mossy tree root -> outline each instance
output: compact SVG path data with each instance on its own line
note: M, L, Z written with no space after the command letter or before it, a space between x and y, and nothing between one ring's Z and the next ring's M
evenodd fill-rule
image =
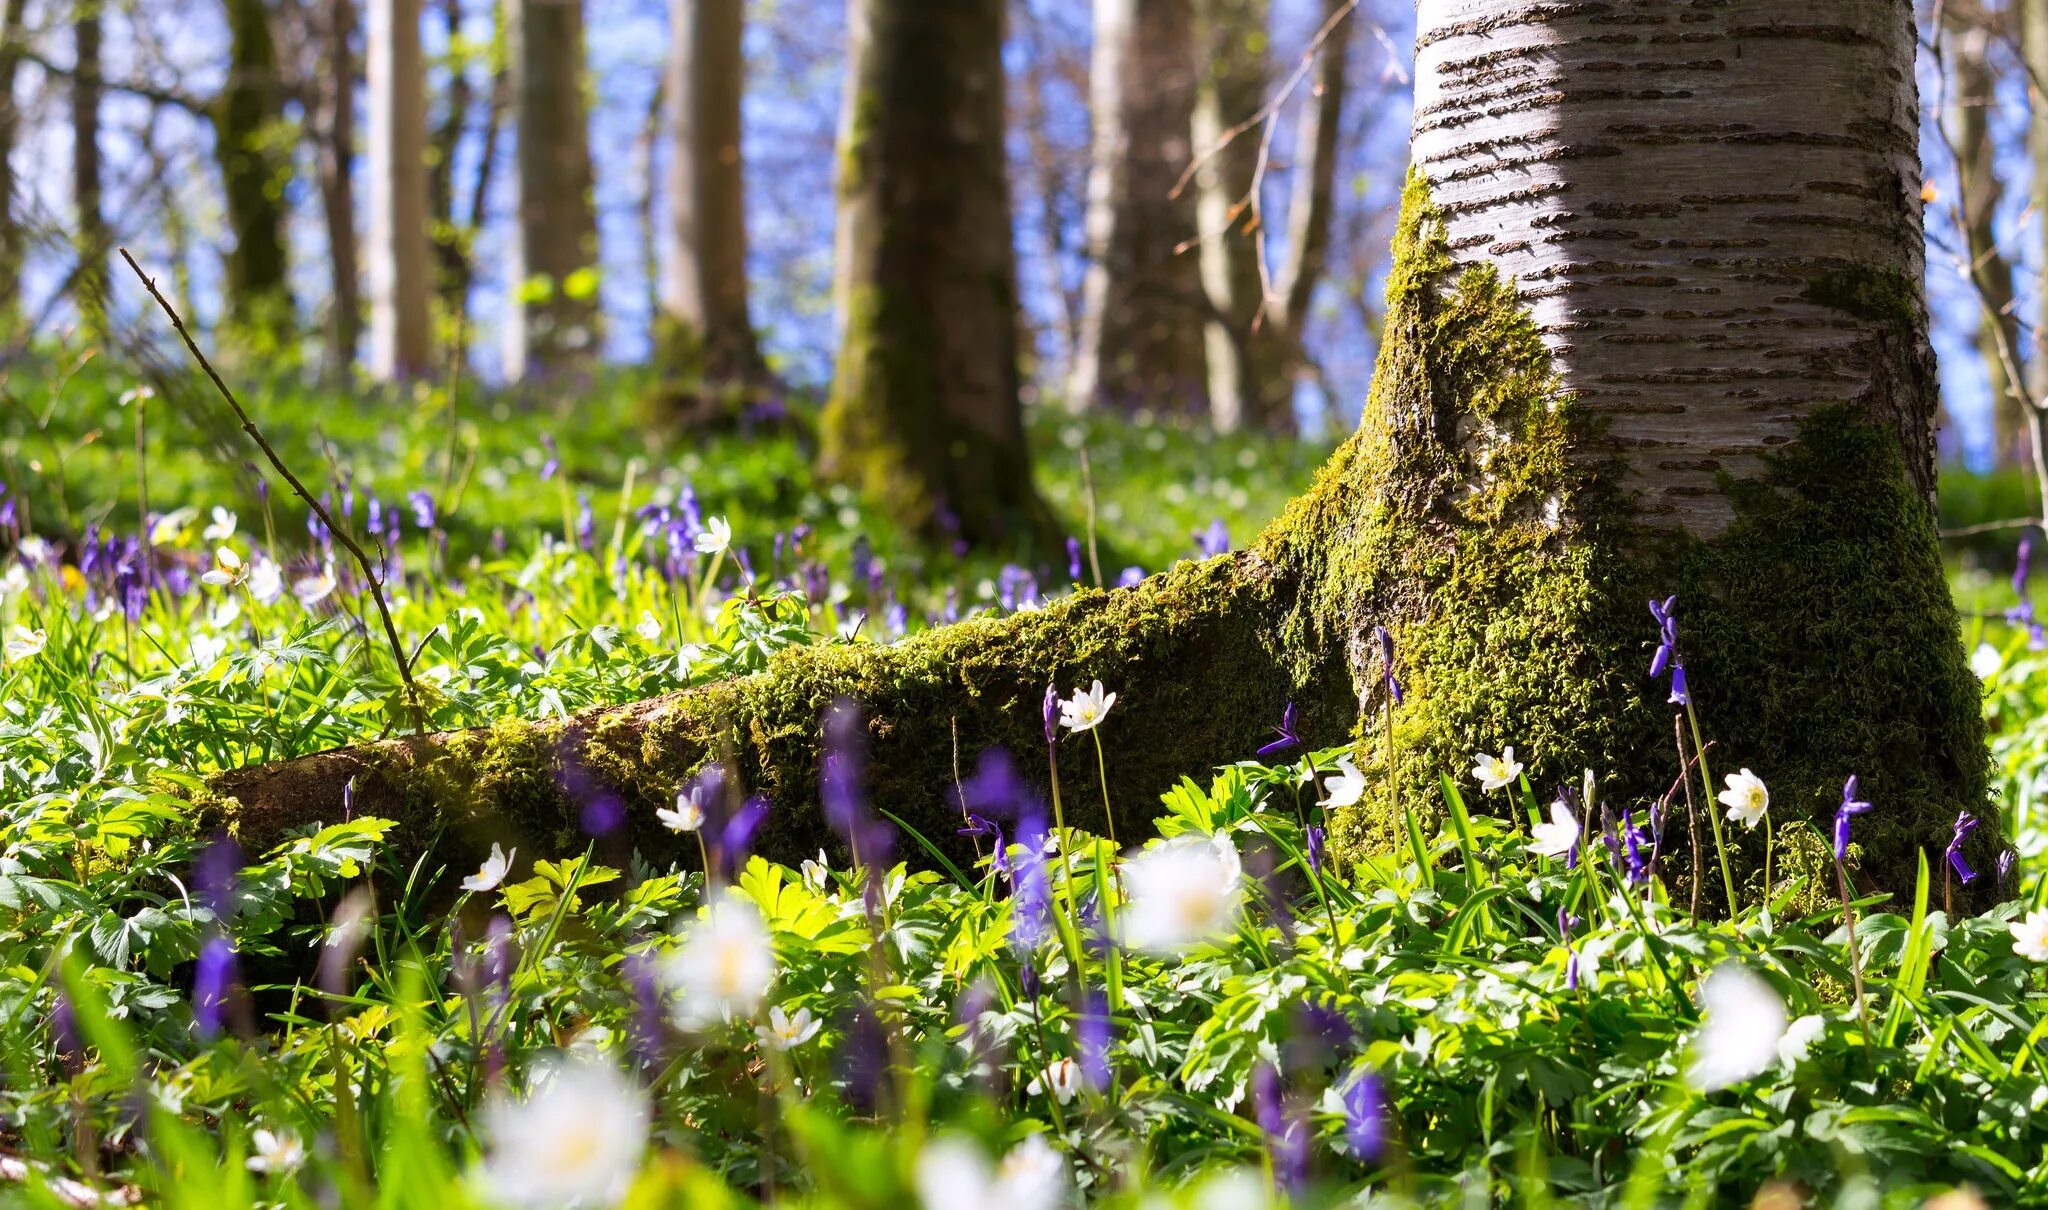
M1184 564L1126 590L1083 591L1042 610L960 623L891 646L830 644L786 650L762 673L544 724L507 719L492 727L395 739L214 775L208 812L253 849L275 843L292 828L340 819L346 787L353 812L397 819L401 849L414 853L439 836L439 853L457 862L496 841L536 856L580 852L584 809L604 799L624 809L617 841L653 856L695 854L695 843L662 830L653 814L710 760L722 761L744 792L766 794L773 806L754 848L791 862L823 848L842 860L847 851L816 807L821 713L842 697L859 703L867 728L866 788L874 805L901 818L948 852L966 856L953 770L972 775L980 751L1002 745L1041 789L1046 777L1040 703L1048 681L1065 689L1098 677L1119 694L1103 730L1112 800L1126 828L1152 815L1157 796L1184 774L1252 755L1290 699L1303 706L1313 743L1336 744L1348 735L1355 707L1341 660L1322 666L1283 658L1273 642L1289 587L1271 564L1249 553ZM1070 824L1102 831L1102 795L1093 758L1062 761L1062 787Z

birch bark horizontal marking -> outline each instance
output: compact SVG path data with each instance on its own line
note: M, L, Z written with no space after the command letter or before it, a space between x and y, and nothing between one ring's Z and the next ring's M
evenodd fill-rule
M1814 407L1870 394L1924 351L1899 348L1895 326L1882 316L1858 317L1810 296L1816 279L1828 273L1875 274L1919 286L1923 253L1917 234L1919 173L1910 86L1915 43L1906 6L1867 0L1611 0L1529 5L1515 0L1424 0L1418 15L1415 160L1446 220L1453 255L1512 276L1553 353L1563 388L1610 422L1608 453L1624 459L1646 517L1711 535L1733 516L1715 477L1756 475L1762 453L1789 441ZM1787 147L1798 147L1796 174L1786 176ZM1931 467L1914 466L1919 486L1931 487Z

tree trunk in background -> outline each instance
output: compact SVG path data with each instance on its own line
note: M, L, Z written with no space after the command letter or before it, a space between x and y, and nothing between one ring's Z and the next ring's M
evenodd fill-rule
M330 374L343 377L353 363L361 328L361 304L352 171L354 68L349 42L355 19L352 0L325 0L316 30L319 41L317 76L312 92L317 112L310 119L315 127L315 161L329 248L329 265L332 288L325 319Z
M1255 127L1224 144L1227 132L1254 115L1266 100L1268 0L1194 0L1196 60L1204 66L1197 85L1192 123L1194 155L1207 157L1194 177L1200 274L1209 312L1203 331L1211 423L1221 432L1250 427L1292 430L1291 386L1271 355L1273 345L1254 330L1260 324L1264 292L1259 261L1260 242L1247 220L1258 160L1259 132Z
M213 110L216 146L233 246L225 260L226 321L245 339L255 338L271 349L288 345L294 325L285 240L287 209L285 187L291 168L284 137L283 90L275 41L265 0L224 0L230 35L228 77Z
M368 163L371 188L369 256L370 374L379 381L400 381L428 374L432 368L430 296L433 267L428 236L426 120L419 0L367 0Z
M2017 0L2018 39L2027 83L2029 114L2026 144L2030 166L2030 207L2036 216L2048 216L2048 95L2043 91L2048 85L2048 0ZM2039 294L2040 302L2027 349L2030 396L2035 400L2048 400L2048 294ZM2037 255L2043 258L2042 281L2035 284L2037 293L2048 280L2048 221L2036 224L2040 234Z
M1019 396L1017 289L1004 143L1003 1L969 0L935 6L919 0L854 0L849 11L850 58L839 142L839 211L835 236L835 297L838 353L830 398L821 420L823 461L828 474L853 484L897 523L931 536L1054 554L1054 524L1034 485Z
M1259 336L1273 345L1268 361L1283 369L1290 390L1297 371L1311 367L1303 334L1315 290L1325 271L1333 209L1333 199L1342 120L1346 99L1350 39L1359 22L1350 14L1355 0L1325 0L1319 32L1325 35L1311 77L1311 95L1302 102L1296 133L1286 236L1286 259L1277 275Z
M1207 310L1195 241L1194 194L1171 195L1189 161L1195 73L1189 0L1095 0L1095 37L1090 66L1091 159L1085 220L1089 259L1067 402L1076 411L1099 406L1206 414L1207 399L1202 333Z
M742 49L744 0L671 0L671 54L666 88L671 135L667 187L674 255L665 275L660 345L664 373L714 387L757 380L765 371L749 315L741 112L745 67Z
M77 226L75 240L78 262L70 290L84 328L97 340L106 334L107 261L111 242L103 213L99 110L102 93L101 26L100 0L75 0L72 20L74 67L70 88L73 145L72 162L72 190Z
M0 325L9 321L18 313L21 269L26 255L27 233L15 199L16 185L11 160L20 126L14 91L19 52L25 41L26 0L5 0L0 5Z
M504 0L510 85L517 132L515 237L510 241L505 370L512 380L587 366L599 350L598 246L587 113L582 78L584 47L581 0Z
M833 842L816 806L817 713L843 694L865 704L874 797L942 843L951 842L950 746L1037 748L1039 687L1101 678L1120 698L1101 731L1118 802L1147 803L1180 775L1249 756L1290 699L1300 703L1311 748L1352 733L1374 793L1334 821L1333 861L1394 843L1393 786L1409 805L1431 811L1439 773L1460 777L1473 752L1513 744L1538 787L1597 771L1606 803L1653 801L1678 770L1664 685L1646 676L1656 632L1643 601L1676 592L1682 653L1716 773L1749 766L1769 783L1779 843L1813 853L1851 773L1877 809L1858 822L1852 860L1864 887L1909 890L1919 853L1944 844L1960 809L1985 819L1968 853L1984 869L2001 842L1974 677L1968 669L1933 530L1933 375L1922 280L1913 25L1906 0L1806 0L1792 25L1780 0L1530 6L1520 0L1424 0L1419 6L1414 174L1404 202L1379 362L1361 427L1251 550L1173 569L1129 590L1083 591L1040 611L946 627L887 647L828 645L782 651L764 673L567 720L391 741L213 778L248 841L335 814L351 777L356 811L394 815L425 837L438 821L488 842L513 824L551 853L580 849L568 783L619 794L650 853L682 851L650 821L683 778L714 756L775 803L761 849L786 860ZM1398 766L1380 746L1376 624L1390 627L1407 698L1394 712ZM1065 773L1064 796L1079 815L1098 791L1086 767ZM1735 835L1736 869L1753 883L1764 838ZM1985 878L1960 903L1968 911L2001 893ZM887 125L877 95L854 126ZM1684 821L1670 820L1664 853L1679 854Z
M1943 42L1947 109L1941 117L1960 166L1962 221L1969 272L1982 305L1976 344L1988 376L1997 460L2006 462L2025 457L2023 384L2011 381L2006 364L2008 354L2016 360L2023 346L2014 301L2014 270L1998 244L1994 220L2004 191L1994 161L1995 151L1988 120L1995 99L1995 78L1987 56L1992 42L1991 16L1975 4L1952 0L1943 9L1946 28Z

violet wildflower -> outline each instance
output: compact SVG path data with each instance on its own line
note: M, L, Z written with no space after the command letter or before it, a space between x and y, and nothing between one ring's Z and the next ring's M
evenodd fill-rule
M1401 684L1395 674L1395 648L1391 633L1383 626L1375 626L1374 636L1380 650L1382 686L1391 705L1403 705L1404 695Z
M1866 813L1872 809L1872 803L1856 799L1859 778L1851 774L1844 786L1841 803L1834 818L1834 854L1838 862L1845 861L1851 837L1851 820L1856 816Z
M1649 879L1649 863L1645 850L1647 846L1647 835L1633 822L1631 808L1623 805L1620 831L1625 847L1625 866L1628 880L1631 884L1640 885Z
M1066 546L1068 557L1068 572L1070 580L1079 582L1082 575L1081 544L1077 538L1070 536L1066 540Z
M1044 736L1048 744L1054 743L1057 736L1057 728L1061 712L1061 699L1054 683L1049 682L1046 688L1042 705L1043 726Z
M1979 875L1967 862L1962 851L1967 837L1979 826L1980 822L1974 815L1966 811L1959 814L1955 822L1953 835L1945 851L1945 857L1961 882L1967 885Z
M2016 850L2008 848L1999 853L1996 866L1996 875L1999 888L2002 894L2010 885L2012 876L2016 863Z
M1108 1056L1113 1034L1113 1026L1107 1001L1100 993L1091 991L1087 994L1076 1028L1076 1042L1081 1073L1090 1086L1099 1090L1111 1086L1112 1071Z
M770 812L770 802L766 797L757 794L748 797L725 823L721 831L719 847L721 858L729 872L735 875L746 862L755 834Z
M1016 833L1018 854L1011 871L1013 910L1010 941L1026 953L1025 962L1029 966L1029 954L1051 934L1052 893L1046 866L1044 844L1047 834L1044 818L1033 815L1020 820Z
M1310 825L1305 832L1306 857L1314 874L1320 875L1325 855L1326 839L1326 829L1319 825Z
M239 846L223 832L203 851L195 864L193 879L201 901L217 921L226 922L235 912L238 875L242 864Z
M1649 674L1652 679L1669 672L1671 680L1670 704L1691 705L1683 660L1678 648L1676 613L1677 598L1673 594L1660 603L1654 599L1649 602L1649 609L1659 626L1659 644L1653 656Z
M1132 587L1142 582L1145 578L1145 573L1141 567L1133 565L1125 568L1119 575L1118 582L1118 587Z
M1288 701L1284 707L1282 720L1275 729L1277 738L1258 748L1256 754L1260 757L1268 757L1301 746L1302 740L1299 731L1299 707L1292 701Z
M1384 1146L1385 1134L1385 1095L1379 1079L1371 1070L1360 1070L1345 1087L1342 1096L1346 1142L1354 1155L1369 1162L1377 1158Z
M195 1031L202 1040L210 1041L221 1034L228 1004L235 978L236 956L232 942L224 934L216 933L203 944L196 963L193 994Z
M1267 1136L1276 1184L1284 1191L1297 1192L1306 1185L1310 1146L1306 1124L1297 1113L1289 1113L1280 1075L1273 1065L1262 1063L1252 1073L1252 1089L1256 1119Z
M1018 818L1034 798L1018 769L1014 759L1005 747L995 746L984 750L978 758L975 772L960 785L960 792L969 811L1005 818Z
M1214 557L1228 552L1231 547L1230 535L1227 527L1221 518L1215 518L1207 528L1194 534L1193 539L1200 554L1205 557Z
M543 434L540 439L546 453L546 458L540 470L540 481L546 482L552 479L560 468L559 453L555 442L551 435Z

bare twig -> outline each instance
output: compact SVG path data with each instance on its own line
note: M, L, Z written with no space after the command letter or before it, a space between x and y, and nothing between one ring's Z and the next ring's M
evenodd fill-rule
M403 642L398 634L373 560L347 531L337 523L329 512L284 462L199 347L176 310L124 246L119 253L164 312L184 344L214 386L235 413L243 428L276 470L328 530L352 555L366 580L396 662L398 673L419 726L424 730L425 716L421 695L411 673Z

